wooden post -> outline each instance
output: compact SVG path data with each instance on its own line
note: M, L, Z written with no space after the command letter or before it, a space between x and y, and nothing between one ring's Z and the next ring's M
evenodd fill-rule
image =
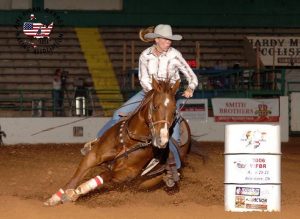
M196 68L199 69L200 67L200 42L198 41L196 41Z
M127 61L127 43L125 40L123 43L123 53L122 68L122 78L123 86L126 87L126 83L127 77L126 77Z
M125 40L123 43L123 58L122 69L123 75L126 71L127 65L126 60L127 62L127 43Z
M131 70L134 70L135 66L135 44L133 40L131 42ZM135 87L135 76L133 72L131 75L131 88L134 89Z
M131 88L134 89L135 89L135 76L133 71L131 74Z
M131 42L131 69L134 69L135 67L135 44L133 40Z

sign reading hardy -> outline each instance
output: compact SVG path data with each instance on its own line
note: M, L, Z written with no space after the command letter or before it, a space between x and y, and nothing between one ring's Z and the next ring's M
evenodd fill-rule
M15 26L16 30L16 38L20 46L29 52L32 52L36 54L52 54L55 49L59 47L63 39L63 33L59 33L58 31L55 31L55 27L63 24L63 22L59 15L55 12L48 9L33 8L24 12L16 18L16 22Z
M270 66L274 65L277 66L300 66L300 57L299 59L300 51L300 38L293 36L289 37L261 36L248 36L247 38L252 45L254 49L258 48L260 53L260 57L265 66Z

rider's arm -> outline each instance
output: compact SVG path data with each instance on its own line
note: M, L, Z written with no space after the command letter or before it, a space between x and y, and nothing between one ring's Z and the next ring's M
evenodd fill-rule
M139 77L140 83L144 91L147 92L151 90L152 89L152 85L151 84L152 80L148 71L148 60L142 55L140 56L139 63L139 71L138 75Z
M183 73L186 78L188 82L188 88L190 88L193 92L198 85L198 81L197 77L193 71L182 56L180 52L179 51L175 59L177 59L179 63L178 66L179 70Z

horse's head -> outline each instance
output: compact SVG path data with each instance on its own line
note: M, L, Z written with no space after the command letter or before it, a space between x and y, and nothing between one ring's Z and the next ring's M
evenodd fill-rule
M179 80L173 85L168 82L162 81L157 82L154 78L152 85L154 91L152 101L150 101L149 109L148 114L149 126L151 131L152 139L152 144L156 147L161 148L165 148L168 142L169 138L169 129L173 122L175 117L176 108L176 104L175 95L180 83Z

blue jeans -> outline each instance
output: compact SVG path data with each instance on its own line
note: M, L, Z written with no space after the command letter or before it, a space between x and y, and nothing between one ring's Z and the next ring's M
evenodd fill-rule
M114 112L113 116L99 131L97 135L97 138L101 137L106 131L118 122L120 118L119 114L121 113L124 114L128 114L129 112L133 112L139 105L143 99L145 95L144 91L143 90L139 92L132 97L126 102L118 109Z
M97 134L97 138L101 137L106 131L114 125L120 120L120 116L119 115L120 113L125 114L132 112L137 109L143 99L145 95L144 91L142 90L141 90L127 101L121 107L115 111L112 118L101 128ZM178 170L181 166L181 164L178 151L172 141L169 141L169 148L171 152L172 152L174 156L176 161L176 166ZM180 141L180 132L179 121L175 124L173 132L172 137L175 141L179 143ZM179 104L176 104L178 110Z

